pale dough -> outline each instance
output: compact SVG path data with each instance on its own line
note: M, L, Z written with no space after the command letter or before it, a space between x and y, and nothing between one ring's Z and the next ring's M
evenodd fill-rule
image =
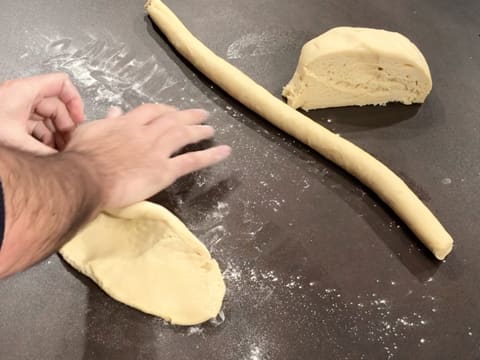
M438 259L443 259L452 251L453 241L451 237L432 213L397 175L368 153L346 140L329 131L320 125L292 108L260 86L238 69L219 57L194 37L169 8L159 0L149 0L146 5L147 12L177 50L197 68L219 86L237 100L266 119L271 123L312 148L350 173L375 192L385 203L389 205Z
M406 104L423 103L433 87L428 65L422 53L409 39L399 33L377 29L346 27L338 27L330 30L305 44L302 49L297 68L293 77L284 89L282 94L288 99L288 104L294 108L312 109L356 105L383 105L389 102L400 102Z
M149 202L142 202L113 213L102 213L60 249L60 253L67 262L80 272L91 278L108 294L115 299L149 314L159 316L173 324L184 325L195 325L215 317L220 311L225 292L225 285L218 264L210 255L206 248L185 226L181 221L163 207Z

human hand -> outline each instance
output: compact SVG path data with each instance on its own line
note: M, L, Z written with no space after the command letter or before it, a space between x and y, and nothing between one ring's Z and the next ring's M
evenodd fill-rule
M10 80L0 84L0 143L22 150L39 154L51 154L63 149L68 142L70 133L84 118L83 102L78 91L70 80L67 74L61 73L53 73L14 80Z
M173 155L186 145L210 138L215 134L213 128L202 124L208 116L204 110L197 109L180 111L167 105L145 104L124 115L114 111L106 119L90 122L79 126L72 134L71 139L64 152L66 156L77 159L79 163L96 178L102 195L102 208L111 209L120 208L145 199L159 192L184 175L219 162L228 157L231 151L230 147L224 145L178 155Z

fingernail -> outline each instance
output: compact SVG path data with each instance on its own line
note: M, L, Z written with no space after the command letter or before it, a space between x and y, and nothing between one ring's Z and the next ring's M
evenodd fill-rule
M217 158L220 159L218 160L227 158L231 153L232 151L231 147L226 145L222 145L217 148Z
M196 111L204 117L207 118L211 115L210 114L207 110L203 109L195 109L195 111Z

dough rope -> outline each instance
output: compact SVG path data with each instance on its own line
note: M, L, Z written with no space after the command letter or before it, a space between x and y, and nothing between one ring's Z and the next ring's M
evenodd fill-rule
M390 206L412 231L434 255L437 259L442 260L451 252L453 245L452 238L432 213L403 181L386 166L365 151L348 141L333 133L289 106L262 87L238 69L219 57L193 36L169 8L161 0L149 0L145 6L148 14L176 49L182 55L211 80L234 98L282 130L313 149L351 174L377 194L386 204Z

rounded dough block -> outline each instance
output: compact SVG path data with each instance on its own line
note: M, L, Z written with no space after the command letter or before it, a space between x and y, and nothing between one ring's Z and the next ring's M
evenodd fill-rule
M215 317L220 311L225 292L225 285L218 264L210 255L206 248L185 226L178 218L161 206L147 202L142 202L127 208L109 213L102 213L71 240L61 248L60 253L67 262L80 272L91 278L108 294L115 299L149 314L159 316L173 324L182 325L195 325Z
M407 38L399 33L376 29L345 27L339 27L330 30L305 44L302 50L295 74L283 91L289 105L296 109L300 107L306 110L322 108L356 105L383 105L389 102L400 102L406 104L423 103L433 87L428 64L419 49Z

